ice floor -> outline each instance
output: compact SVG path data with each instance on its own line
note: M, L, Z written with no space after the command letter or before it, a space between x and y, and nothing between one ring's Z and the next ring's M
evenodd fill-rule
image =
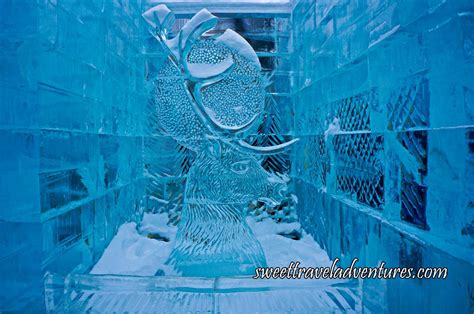
M110 275L159 276L174 276L179 275L170 266L165 264L173 246L177 228L168 223L168 214L145 214L139 226L133 222L122 225L102 256L92 269L90 274L103 275ZM298 261L303 266L313 267L330 266L331 262L327 254L309 234L301 230L300 223L277 223L270 218L260 219L248 216L247 221L256 237L264 249L265 256L269 267L286 267L293 261ZM289 235L295 232L301 233L301 239L295 240L283 235Z

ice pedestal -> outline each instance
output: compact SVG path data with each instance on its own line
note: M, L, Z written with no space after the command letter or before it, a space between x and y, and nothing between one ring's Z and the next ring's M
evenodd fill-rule
M46 306L59 312L82 312L86 311L97 312L152 312L158 309L167 312L201 312L224 313L247 312L279 312L283 309L290 312L304 313L350 311L360 311L361 305L358 281L345 282L316 280L290 281L286 280L268 280L260 281L248 278L194 278L172 277L150 277L79 275L71 275L66 278L49 275L46 279L46 295L49 302ZM61 293L65 287L66 294L59 297Z

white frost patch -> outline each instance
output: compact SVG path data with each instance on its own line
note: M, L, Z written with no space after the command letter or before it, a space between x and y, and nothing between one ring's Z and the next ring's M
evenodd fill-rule
M178 60L180 60L179 45L179 36L177 36L173 38L165 41L165 43L166 45L177 59Z
M298 198L295 194L291 194L291 197L294 203L297 204L298 202Z
M372 40L369 44L369 49L377 44L381 42L388 37L395 33L400 27L400 25L396 25L396 26L384 33L374 40ZM375 32L379 30L380 28L385 27L385 22L378 27L372 31L370 35Z
M339 134L341 131L339 121L339 119L335 117L332 122L333 123L330 123L327 129L324 133L325 139L326 142L328 138L331 135Z
M170 239L174 239L176 235L177 229L175 226L171 226L167 225L168 221L169 221L167 213L155 214L145 213L142 220L141 224L139 228L140 233L144 235L155 233L157 233Z
M268 267L278 267L287 266L292 262L300 262L300 266L312 267L325 266L330 266L331 262L327 254L310 235L303 231L301 240L294 240L278 234L279 233L289 233L294 230L299 230L301 226L298 222L290 223L277 223L273 220L268 218L258 222L255 217L248 217L247 222L253 231L257 239L260 243L264 251Z
M189 72L193 77L201 79L205 79L214 77L219 75L223 73L229 69L233 64L233 59L230 55L224 60L217 64L188 63L186 64Z
M416 183L422 184L422 180L420 172L418 170L418 162L414 156L395 138L392 136L388 136L387 141L388 145L393 152L395 152L398 157L405 168L413 177ZM379 157L380 159L384 157Z
M258 70L262 69L258 58L253 48L244 38L234 31L228 28L222 35L215 39L215 43L221 43L225 45L229 48L234 50L240 55L248 59Z
M162 25L166 18L171 12L171 11L166 5L162 4L161 4L151 8L141 15L143 16L143 17L151 26L155 28L158 26L155 22L157 21Z
M201 33L198 34L193 32L205 23L214 20L217 24L217 17L212 14L206 9L202 9L197 13L185 24L181 30L180 35L181 42L180 45L181 49L184 49L189 36L193 35L193 37L197 35L201 35Z
M287 147L300 140L299 139L298 137L287 142L285 142L281 144L270 146L253 146L249 144L243 140L239 140L238 142L241 147L246 148L255 152L256 151L263 153L271 152L275 153L283 150Z
M176 227L165 225L168 220L166 214L145 214L141 229L140 230L147 233L159 233L164 236L169 237L170 241L167 242L149 238L145 235L140 234L137 230L136 223L133 222L124 224L119 228L118 232L104 252L102 256L90 272L92 274L114 274L125 275L148 276L154 276L159 269L162 269L166 275L177 275L171 266L164 264L168 257L172 249L177 229Z

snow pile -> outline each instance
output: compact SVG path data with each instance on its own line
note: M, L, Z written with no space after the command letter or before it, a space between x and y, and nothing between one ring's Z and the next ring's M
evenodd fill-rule
M164 264L173 248L177 227L168 225L167 213L162 214L145 214L139 228L134 222L123 224L90 273L95 274L111 274L144 276L167 275L178 275L171 266ZM302 230L300 224L296 222L290 223L277 223L271 218L260 219L248 216L247 221L257 239L261 243L269 267L287 266L293 261L299 261L301 266L329 266L331 262L327 254L320 247L311 236ZM299 234L299 240L294 240L287 236L295 233Z
M142 220L141 224L139 228L141 235L159 234L171 240L175 238L177 230L177 227L168 225L169 221L167 213L155 214L145 213Z
M303 230L300 239L296 241L281 234L290 234L293 232L302 230L301 226L298 222L288 223L278 223L269 217L259 222L256 217L248 217L247 222L253 231L257 239L260 243L264 251L268 267L278 267L287 266L292 262L300 262L301 266L311 267L326 266L330 266L331 262L326 252L322 250L316 241L312 237Z
M145 214L142 225L139 229L142 234L137 230L137 225L133 222L124 224L119 228L118 232L104 252L102 256L90 272L92 274L114 274L144 276L154 276L161 269L166 275L176 275L172 267L164 264L168 257L172 249L177 229L176 227L167 225L167 214ZM148 237L155 234L168 238L168 242Z

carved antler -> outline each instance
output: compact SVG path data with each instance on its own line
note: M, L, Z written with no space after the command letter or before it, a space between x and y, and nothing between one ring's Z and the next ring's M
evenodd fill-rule
M232 55L230 55L220 63L214 64L197 64L188 62L188 56L193 47L203 34L216 26L218 18L205 9L198 12L180 31L179 35L168 40L169 29L174 25L175 18L174 14L167 6L162 4L151 8L142 15L152 28L151 32L157 38L164 50L168 52L168 58L181 72L184 77L184 88L194 111L200 121L212 135L218 137L242 152L266 155L280 153L300 139L294 139L279 145L264 147L250 145L242 139L236 138L241 134L252 128L259 120L259 114L255 114L246 124L238 126L227 126L216 121L203 104L201 93L202 88L210 86L219 82L232 72L235 65ZM258 59L248 43L243 39L255 56L254 64L260 66ZM226 33L232 36L241 36L228 29Z

